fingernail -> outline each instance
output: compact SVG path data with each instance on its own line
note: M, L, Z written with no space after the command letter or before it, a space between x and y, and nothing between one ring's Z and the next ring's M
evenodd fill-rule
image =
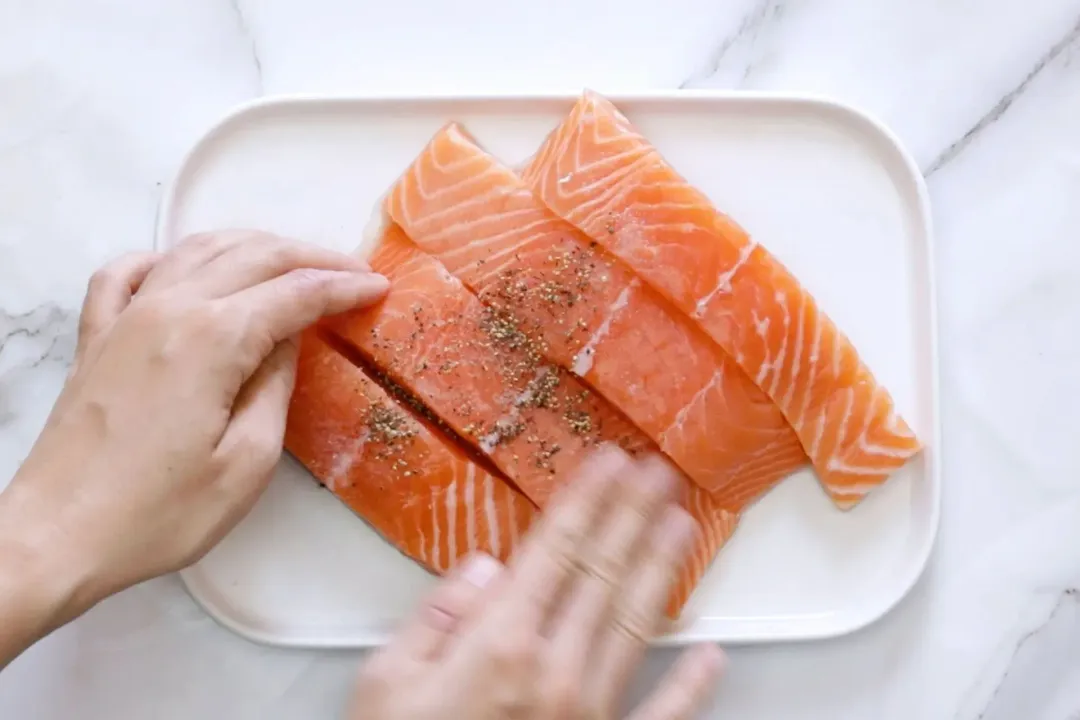
M587 460L589 470L594 473L601 472L612 473L626 470L631 466L632 460L629 455L615 444L606 443L595 450Z
M503 569L502 564L492 556L482 553L473 556L468 559L461 572L462 578L477 588L486 587Z

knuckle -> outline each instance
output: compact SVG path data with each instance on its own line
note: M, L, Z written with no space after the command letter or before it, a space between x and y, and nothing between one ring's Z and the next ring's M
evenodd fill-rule
M185 236L177 245L177 249L190 250L205 249L216 246L220 239L227 233L219 232L200 232Z
M612 620L612 624L615 631L637 644L643 645L648 643L654 632L657 622L653 615L634 605L627 605L622 607Z
M154 297L150 298L139 298L135 299L129 309L133 321L142 328L148 329L157 328L167 328L175 326L179 320L180 310L176 305L162 298Z
M527 633L519 631L501 632L493 641L490 654L495 663L499 666L516 670L532 664L537 650L535 639Z
M118 274L115 263L110 263L99 268L92 273L88 282L88 292L94 293L114 285L118 280Z
M286 268L294 266L299 261L299 253L296 245L275 236L269 236L263 241L270 246L263 252L267 263L273 267Z
M306 293L323 289L331 286L336 278L332 273L314 268L296 268L286 274L286 286L293 292Z
M240 464L255 474L260 474L271 469L280 457L281 449L281 441L265 433L247 432L238 434L229 448L227 461L231 464Z
M554 518L552 531L548 535L542 546L553 562L562 568L571 571L576 569L579 562L579 557L586 541L586 531L573 519L562 516Z
M224 306L216 303L205 303L192 310L189 320L188 327L189 332L199 341L215 343L228 343L234 339L236 332L237 319L234 313Z
M79 338L83 339L97 329L97 320L91 313L85 310L79 316L77 333Z
M620 547L594 546L594 550L586 554L582 566L582 572L594 580L610 587L616 587L626 572L626 564Z
M241 351L238 361L242 366L254 368L270 357L276 344L276 339L269 321L266 317L256 314L250 314L246 317L237 321L241 328L242 337L240 341Z
M456 607L445 598L436 598L426 602L421 612L424 624L433 629L442 632L450 632L458 622L459 614Z

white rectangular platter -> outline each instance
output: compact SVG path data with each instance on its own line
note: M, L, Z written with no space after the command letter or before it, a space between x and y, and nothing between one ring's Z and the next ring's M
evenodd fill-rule
M835 510L809 471L794 476L748 511L734 537L695 594L680 626L660 640L661 645L698 640L743 643L823 638L851 632L882 616L908 592L928 561L938 525L941 479L932 237L926 189L914 163L885 128L851 108L820 99L763 95L676 92L611 98L678 169L789 267L852 340L928 448L854 511ZM571 107L576 95L557 96L406 98L285 98L260 101L239 109L213 128L190 152L163 201L156 245L164 250L189 233L227 227L255 227L349 251L358 246L379 198L444 122L460 120L486 148L513 165L525 160ZM182 575L192 595L220 622L248 638L269 644L317 647L356 647L380 643L434 579L394 550L312 479L300 465L287 456L254 511L207 557Z

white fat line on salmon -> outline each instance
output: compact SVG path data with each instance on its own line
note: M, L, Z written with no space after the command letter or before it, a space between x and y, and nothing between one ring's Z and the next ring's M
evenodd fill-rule
M467 220L427 233L417 233L414 241L424 249L431 248L430 253L442 259L450 259L467 252L474 253L493 244L500 244L508 240L514 240L514 242L498 252L484 257L485 264L505 254L512 254L541 234L529 234L527 239L519 242L517 238L538 228L543 228L554 224L551 218L540 216L536 206L509 211L493 218L489 215L475 219ZM495 233L483 230L485 226L492 224L494 220L511 223L509 228ZM439 243L450 243L450 247L439 249L430 247ZM461 241L466 233L472 237L466 242ZM518 221L518 216L522 216L522 221Z
M826 467L834 461L838 459L838 456L841 451L841 445L844 441L850 419L853 413L855 398L855 393L854 389L847 389L838 393L845 401L844 409L839 426L833 436L835 439L832 452L826 465ZM828 416L823 410L823 416L822 423L823 427L827 424ZM835 407L834 402L830 401L829 408Z
M767 393L771 399L777 395L779 383L787 356L788 341L790 329L790 311L785 301L785 296L781 291L777 291L775 297L776 301L783 309L783 326L782 341L778 352L773 363L771 364L772 382Z
M488 528L489 552L495 557L500 557L501 548L500 541L500 535L494 497L494 483L490 474L485 473L484 480L484 512ZM509 514L513 515L513 508L512 503L509 507Z
M469 552L473 553L477 550L475 519L476 508L475 497L475 481L476 465L471 462L467 464L465 486L465 506L466 532Z
M428 563L429 559L426 542L426 537L423 531L422 523L417 522L417 530L419 538L419 554L421 559L424 563Z
M786 410L791 403L798 381L802 360L804 333L805 333L806 305L800 302L798 306L798 322L795 341L794 354L787 380L787 388L778 404L782 410ZM777 292L778 298L781 297L781 293Z
M855 448L860 454L872 456L902 459L906 459L915 455L918 450L910 448L895 448L879 444L872 445L868 444L865 431L859 438Z
M594 179L575 189L574 196L579 199L581 195L590 200L580 199L580 201L594 203L601 200L595 196L599 193L625 192L630 189L630 183L633 175L646 168L649 157L647 152L632 147L609 154L582 169L580 164L575 172L587 170Z
M441 154L437 152L437 143L429 143L424 154L428 162L417 162L414 166L414 174L417 179L418 190L425 199L429 197L426 193L426 185L422 176L425 169L429 167L433 169L437 177L447 175L460 174L456 172L466 167L474 160L469 156L452 158L445 162ZM439 184L439 191L445 191L454 187Z
M457 557L457 538L456 534L457 516L457 481L456 479L449 484L445 496L445 503L448 521L447 526L448 558L448 563L452 564L456 563Z
M917 440L917 434L903 419L886 389L879 384L874 388L872 402L874 406L883 405L887 410L885 418L879 425L892 436L898 439ZM861 361L859 370L869 376L870 372Z
M805 390L800 409L794 417L787 415L792 424L798 429L802 427L805 417L809 410L818 371L818 363L820 355L820 348L823 335L823 328L816 315L811 317L815 322L816 329L813 343L809 358L810 363L804 384ZM812 453L812 448L807 450Z
M721 275L715 288L697 303L693 316L698 319L702 318L714 296L721 292L731 292L731 283L735 275L749 260L751 255L758 245L756 238L751 238L741 251L738 259L731 269Z
M607 228L613 216L623 216L623 211L614 209L634 206L628 196L635 187L633 177L646 165L644 156L632 157L624 163L625 156L632 156L634 152L624 153L604 159L602 165L607 166L615 165L614 168L601 172L596 168L602 163L597 163L588 170L597 177L590 182L575 188L573 192L566 195L567 217L572 218L572 222L582 228L597 225L606 228L599 235L598 240L602 240L608 233ZM620 233L625 232L625 227L614 228Z
M691 410L700 402L715 388L723 381L724 371L724 366L721 364L706 385L699 389L687 404L678 412L669 428L662 433L659 439L661 447L666 447L669 433L671 433L682 428Z
M507 506L508 512L506 513L509 519L510 543L510 550L513 551L517 546L519 538L519 530L517 526L516 517L512 503L508 503Z
M761 387L768 375L768 373L772 367L768 361L768 343L767 334L771 321L771 317L760 318L756 310L752 310L751 315L756 334L763 340L763 359L761 364L755 377L755 384Z
M338 453L335 457L331 470L324 483L328 490L335 492L356 463L370 437L370 431L365 427L344 452Z
M450 285L456 288L462 287L460 281L454 276L440 263L436 267L437 274L441 281Z
M420 207L425 208L422 218L423 223L431 224L444 219L459 212L460 203L450 202L443 204L439 202L441 196L456 190L456 187L441 187L437 191L429 193L418 187L416 192L420 202ZM467 202L472 205L479 207L499 199L500 191L496 188L472 195ZM408 207L402 207L401 212L391 213L401 218L403 227L408 227L419 220L413 218L421 216L419 211L414 212ZM478 181L491 172L483 172L472 179ZM439 208L434 210L430 209L433 205Z
M832 377L837 379L840 375L841 365L841 354L844 350L844 338L836 327L832 325L833 335L833 352ZM821 320L823 325L827 324L831 325L826 317L822 316Z
M502 249L489 255L483 259L486 266L505 257L513 257L535 240L542 238L553 230L554 222L549 218L541 218L523 225L517 225L505 231L463 244L446 252L439 254L439 258L451 258L461 251L471 250L493 244L499 244L509 239L514 240ZM530 234L522 238L522 236L538 228L544 231ZM427 238L426 242L432 242L433 238ZM531 209L529 215L535 214ZM506 215L499 218L504 220Z
M914 430L897 414L894 412L890 412L889 419L884 422L885 428L893 437L901 439L906 439L918 442L918 437Z
M432 550L431 563L437 572L443 570L441 562L440 532L438 516L438 504L437 496L432 498L431 507L432 525L433 531Z
M432 220L423 215L401 219L401 226L410 238L426 252L441 257L447 257L462 248L456 246L460 237L475 237L482 238L491 231L490 226L501 217L491 217L483 209L493 201L488 200L484 202L464 202L456 206L459 212L443 220ZM523 211L513 211L509 215L525 215ZM438 248L450 245L450 252ZM464 248L472 247L471 243L465 243ZM501 198L502 203L506 203L506 198ZM430 250L433 245L436 249Z
M812 442L807 451L808 456L816 463L820 458L819 449L827 424L826 412L824 408L817 408L816 416L812 422L817 422L816 431Z
M640 285L639 279L635 277L620 293L609 309L608 314L598 328L589 339L585 346L575 356L571 370L577 376L582 377L591 369L597 344L609 333L612 322L619 312L626 307L629 301L630 293Z
M787 439L778 439L741 456L740 461L726 468L726 473L729 477L733 477L752 474L756 477L778 469L786 469L790 472L794 472L804 461L801 450L801 446L792 444L790 451ZM799 449L799 455L793 458L795 446Z

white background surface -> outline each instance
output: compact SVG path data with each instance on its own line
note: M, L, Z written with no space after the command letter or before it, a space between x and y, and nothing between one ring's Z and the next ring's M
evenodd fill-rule
M528 16L535 4L487 1L381 4L335 0L128 0L0 0L0 477L12 474L42 424L69 360L78 304L91 269L121 251L149 246L160 189L193 139L231 104L264 93L300 91L423 91L673 87L681 84L826 92L865 107L883 118L902 137L928 176L937 230L945 436L945 500L941 539L930 571L911 597L888 617L860 634L833 642L734 650L730 674L718 689L713 718L1069 720L1080 715L1080 450L1073 410L1080 398L1080 241L1080 2L1073 0L793 0L548 2L537 17ZM15 718L335 718L348 692L358 655L270 650L241 641L206 618L170 577L119 595L38 646L0 675L0 716Z

